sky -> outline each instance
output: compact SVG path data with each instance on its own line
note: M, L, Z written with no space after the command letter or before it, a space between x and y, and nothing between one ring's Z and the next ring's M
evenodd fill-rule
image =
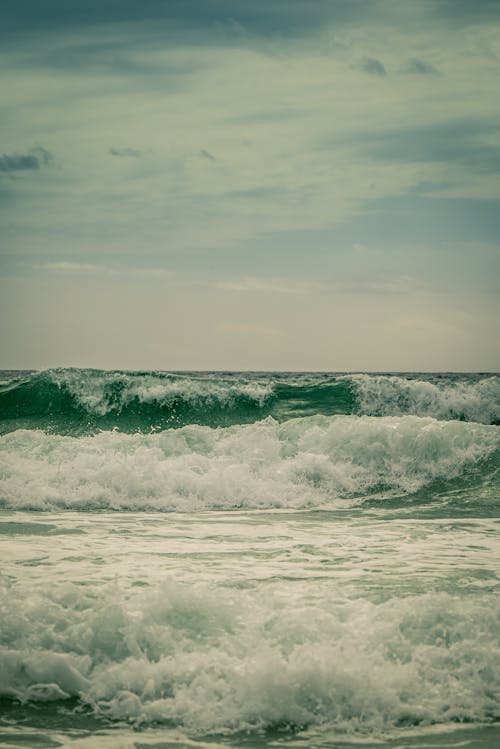
M496 0L22 0L3 0L0 9L0 319L0 368L41 368L64 366L171 370L500 371L499 301L500 197L500 3Z

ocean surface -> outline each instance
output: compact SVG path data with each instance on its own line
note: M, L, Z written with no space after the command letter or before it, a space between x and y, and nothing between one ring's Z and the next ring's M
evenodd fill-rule
M488 374L173 373L56 369L43 372L0 372L0 746L87 749L271 748L310 749L359 747L496 749L500 744L500 376Z

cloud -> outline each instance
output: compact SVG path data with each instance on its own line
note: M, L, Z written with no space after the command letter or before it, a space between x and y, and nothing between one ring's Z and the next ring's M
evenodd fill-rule
M477 22L500 21L500 5L497 0L464 0L435 0L433 9L437 15L443 17L457 25L467 25L473 22Z
M4 3L0 11L0 34L7 43L18 43L18 34L46 33L51 35L85 29L100 29L116 24L129 27L150 25L151 29L170 35L179 34L221 38L225 35L228 40L250 35L257 37L275 36L296 37L318 32L331 24L337 29L368 22L373 25L384 26L390 16L393 25L421 28L422 16L432 23L442 21L449 25L463 27L475 22L491 22L500 18L500 5L497 0L430 0L426 3L395 3L391 0L288 0L152 0L88 0L84 3L65 0L50 0L48 5L37 0L19 0Z
M274 277L269 278L255 277L245 277L237 279L231 279L217 283L217 288L226 291L253 294L317 295L323 293L383 295L407 295L427 291L427 285L413 277L405 276L397 276L393 278L385 278L375 277L365 278L361 277L359 272L336 273L329 277L322 280L301 280L291 277Z
M120 76L126 81L136 76L146 79L161 79L156 83L162 92L184 88L190 78L200 70L200 64L187 55L180 59L175 56L175 49L184 42L191 45L200 40L184 36L169 28L156 27L151 23L146 22L134 24L120 24L87 28L84 23L81 28L68 31L62 29L50 35L37 31L27 44L21 37L18 48L9 47L9 38L4 45L3 65L18 71L24 68L32 68L63 71L72 75L75 81L84 80L88 75L96 78L107 75ZM162 64L166 57L169 65Z
M357 236L359 242L372 242L376 239L378 246L383 246L385 252L392 248L403 248L408 246L409 238L414 246L426 246L435 248L441 246L455 247L476 241L478 249L481 242L498 244L498 217L500 210L500 200L487 200L463 198L435 197L431 195L408 194L401 196L392 196L365 202L364 212L337 226L333 233L339 242Z
M210 152L205 149L201 149L199 153L199 155L203 158L211 161L215 161L217 159Z
M131 266L116 264L112 265L108 265L75 261L57 261L38 264L32 266L35 270L38 269L59 274L103 274L117 276L128 276L140 278L155 278L164 279L172 276L172 272L164 267L152 266Z
M41 266L37 266L49 271L77 273L83 272L83 273L100 271L108 269L98 265L94 264L74 262L64 261L58 261L60 262L45 263Z
M411 277L397 277L392 279L382 279L378 278L368 279L358 279L350 281L344 281L337 284L337 290L343 293L392 296L395 295L402 295L407 297L414 294L426 293L429 285Z
M386 71L385 67L382 62L377 59L368 57L364 57L361 66L364 71L372 75L382 76L386 76Z
M4 154L0 156L0 172L9 174L20 171L34 171L39 170L41 166L47 166L52 159L51 153L40 145L23 154Z
M32 154L36 155L39 160L43 165L47 165L53 160L53 156L50 151L41 146L37 146L30 150Z
M453 120L434 124L398 129L389 129L382 133L367 135L368 151L374 159L385 161L396 161L406 163L430 163L437 162L463 166L476 174L496 174L500 168L500 128L495 121L478 119Z
M306 281L287 278L280 278L244 277L237 279L231 279L219 282L217 288L227 291L255 293L288 294L302 294L323 289L323 284L313 281Z
M408 188L408 194L427 195L442 192L448 190L453 187L453 183L449 181L442 181L438 182L430 180L420 180Z
M117 157L131 157L135 158L139 157L142 153L138 150L130 147L123 148L119 148L111 147L110 152L111 155Z
M239 34L243 28L257 34L278 33L290 34L303 33L304 29L320 29L327 21L345 22L363 17L373 9L374 0L334 0L289 0L285 3L280 0L254 0L250 3L246 0L167 0L143 0L139 3L135 0L122 0L119 4L114 0L89 0L85 3L69 3L65 0L51 0L50 11L37 0L22 0L16 3L8 3L3 11L3 32L38 30L51 31L85 26L95 26L119 22L126 23L153 21L156 26L164 24L168 28L191 29L226 27Z
M431 64L424 61L418 58L413 58L407 61L404 71L411 74L430 75L440 75L439 70Z
M10 173L15 171L36 170L40 168L39 160L33 154L13 155L4 154L0 158L0 172Z

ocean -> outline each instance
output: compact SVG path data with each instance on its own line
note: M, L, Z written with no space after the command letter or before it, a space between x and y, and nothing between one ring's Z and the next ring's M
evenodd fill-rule
M312 749L357 747L494 749L500 745L500 376L485 374L180 373L55 369L42 372L0 372L0 747L97 749L266 748Z

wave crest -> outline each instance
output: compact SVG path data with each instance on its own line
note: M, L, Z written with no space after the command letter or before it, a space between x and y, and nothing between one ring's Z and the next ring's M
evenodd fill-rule
M214 373L172 374L161 372L131 372L76 369L57 369L0 380L0 433L22 428L39 428L62 434L91 434L103 429L118 429L124 432L148 432L194 424L216 427L257 422L270 415L279 421L314 415L352 414L380 416L403 415L431 416L438 419L497 424L500 420L500 377L473 375L424 376L299 374L226 374Z
M500 377L494 376L473 380L455 379L431 377L427 380L405 378L397 376L367 375L360 374L349 377L355 388L359 412L375 416L411 414L446 420L458 420L490 424L498 423L500 419Z

